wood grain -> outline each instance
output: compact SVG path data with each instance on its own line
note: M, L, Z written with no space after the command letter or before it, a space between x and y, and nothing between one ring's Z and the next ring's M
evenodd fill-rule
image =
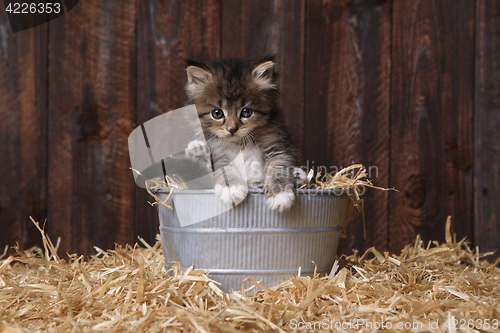
M310 165L314 165L315 169L321 166L324 172L332 172L355 163L360 163L366 166L374 182L380 186L388 187L389 151L390 66L390 4L372 0L366 1L336 2L309 1L307 15L307 34L305 146L305 153ZM351 253L352 249L362 250L373 245L382 250L387 250L387 221L388 193L368 190L364 196L367 228L367 238L364 242L361 214L354 212L347 234L347 238L341 241L338 253Z
M137 62L137 124L139 125L165 112L184 106L185 100L184 88L186 80L186 59L209 60L214 60L220 57L221 15L221 6L219 0L180 0L167 2L147 0L139 2L138 31L137 45L138 49ZM151 198L144 189L137 187L136 192L135 219L136 228L135 232L149 242L153 242L158 231L158 223L157 210L148 204Z
M135 1L108 1L90 0L77 6L68 14L52 22L50 28L49 97L48 136L49 152L48 177L49 181L48 218L49 233L53 238L61 237L61 252L71 251L86 254L93 253L93 246L112 248L114 242L122 244L134 242L134 197L135 185L131 174L128 154L127 137L135 126Z
M389 249L397 253L404 245L412 242L417 234L421 234L424 240L444 240L444 222L448 215L452 215L452 231L459 238L472 235L473 208L472 204L474 84L474 3L470 1L395 1L393 9L392 49L391 120L391 156L390 185L400 189L399 193L390 193L390 218Z
M2 253L5 245L13 245L17 243L24 249L41 243L40 233L30 221L29 216L41 221L46 218L47 188L46 170L47 166L46 112L46 26L41 26L13 34L6 15L3 11L0 15L0 173L0 245Z
M247 0L222 0L222 57L257 58L272 54L276 51L275 38L277 31L278 24L275 20L276 8L276 2L259 0L255 1Z
M280 0L275 2L275 35L274 39L275 49L274 53L277 65L278 77L278 85L282 93L282 103L287 125L293 140L301 152L302 158L302 162L305 166L304 140L305 134L304 126L305 114L304 96L305 82L305 39L306 25L305 21L306 13L306 0L297 1Z
M137 234L152 243L158 231L157 210L148 204L149 195L133 183L127 144L128 134L138 125L161 114L184 105L185 59L214 60L223 57L257 58L275 53L284 110L288 125L308 167L326 166L329 172L356 162L371 167L371 177L376 185L398 188L400 192L369 191L364 195L368 238L364 242L360 214L354 211L347 238L341 241L339 254L374 246L380 250L397 252L420 232L425 240L444 240L445 217L452 215L452 231L460 238L466 236L483 251L500 249L499 181L499 68L500 4L491 0L414 0L394 1L372 0L238 0L106 1L90 0L80 3L66 15L47 24L12 35L5 12L0 15L0 195L0 246L18 243L24 248L40 243L40 236L29 220L30 215L41 221L48 216L47 229L53 239L61 237L61 252L92 253L94 245L106 248L136 240Z
M500 210L499 206L500 192L499 186L500 180L500 104L499 96L500 86L500 78L498 74L500 70L500 55L499 51L500 39L500 2L480 0L477 3L477 24L476 36L477 40L476 61L476 75L474 125L474 234L475 244L479 246L481 252L496 251L500 250Z

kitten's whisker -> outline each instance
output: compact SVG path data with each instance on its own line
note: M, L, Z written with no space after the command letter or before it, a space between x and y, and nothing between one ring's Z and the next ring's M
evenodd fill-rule
M250 132L248 134L243 137L244 141L244 144L245 148L251 147L253 146Z
M247 135L248 136L246 136L249 142L249 145L252 146L256 146L255 133L251 130L250 130Z
M243 136L240 141L243 146L243 149L246 149L247 147L246 136Z

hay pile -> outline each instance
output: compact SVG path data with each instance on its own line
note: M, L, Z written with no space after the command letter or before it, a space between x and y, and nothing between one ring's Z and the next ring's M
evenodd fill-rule
M250 290L225 294L217 287L217 283L199 271L190 268L184 272L177 268L173 270L174 277L165 278L160 241L152 246L141 240L144 246L118 246L113 250L106 251L96 248L97 254L87 261L77 254L64 259L57 255L56 248L40 228L45 249L34 248L0 260L0 332L47 331L52 332L119 331L184 332L289 331L295 328L315 331L330 328L340 331L377 330L398 331L406 326L407 331L443 331L466 326L488 332L500 332L500 277L499 260L492 264L480 259L481 255L471 250L464 240L457 242L448 233L444 244L433 243L425 244L417 237L415 244L406 246L399 256L380 253L372 248L360 257L355 254L337 261L329 277L306 277L296 276L281 284L255 293Z

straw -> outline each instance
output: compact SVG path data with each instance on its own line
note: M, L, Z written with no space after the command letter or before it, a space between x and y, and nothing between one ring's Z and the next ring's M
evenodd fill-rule
M320 322L337 331L399 331L396 327L400 325L410 332L431 332L458 331L461 323L485 332L498 332L500 313L500 260L491 263L481 258L492 253L481 254L471 249L467 240L455 241L450 232L451 219L447 226L445 243L431 242L425 244L418 236L414 244L409 244L397 255L370 248L361 256L354 255L339 259L329 277L293 277L277 286L266 286L256 293L234 291L226 294L217 287L217 283L204 273L191 267L184 272L178 263L166 273L159 239L153 247L142 239L140 241L145 247L125 245L106 251L96 248L96 253L87 262L79 255L58 256L57 249L37 222L33 221L42 235L43 249L35 247L0 260L0 332L82 332L94 330L104 332L128 331L177 332L220 332L257 331L280 332L309 327L311 331L319 331ZM449 327L457 322L457 330ZM259 282L248 279L252 283L259 286Z

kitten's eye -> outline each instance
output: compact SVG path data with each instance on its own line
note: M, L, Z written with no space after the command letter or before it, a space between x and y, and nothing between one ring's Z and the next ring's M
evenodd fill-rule
M212 111L211 116L215 119L217 120L223 118L224 116L224 114L222 110L220 109L216 109Z
M253 112L253 110L248 108L244 108L241 112L240 116L244 118L248 118L248 117L252 116Z

